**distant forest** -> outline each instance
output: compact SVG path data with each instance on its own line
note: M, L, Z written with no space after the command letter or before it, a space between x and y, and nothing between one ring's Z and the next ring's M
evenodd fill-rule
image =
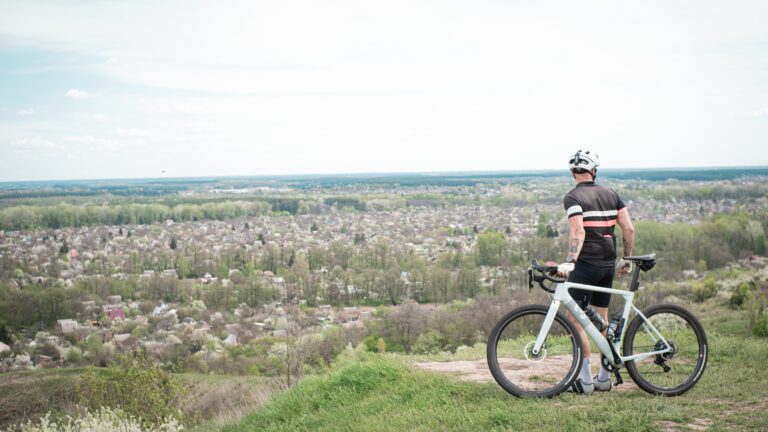
M470 186L479 184L518 181L534 178L567 178L569 173L565 170L503 172L427 173L338 174L320 175L229 177L145 179L64 180L50 181L0 182L0 200L24 198L66 196L89 196L107 194L119 196L155 196L208 187L214 189L228 189L262 187L280 188L285 187L304 189L362 185L443 186ZM657 181L675 180L686 181L705 181L732 180L744 177L768 176L768 167L728 167L722 168L618 169L600 170L600 176L611 179Z

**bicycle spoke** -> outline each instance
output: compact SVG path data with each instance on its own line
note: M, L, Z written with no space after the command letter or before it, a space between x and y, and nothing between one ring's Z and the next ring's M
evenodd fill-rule
M568 376L574 362L574 341L565 327L556 321L552 326L539 355L533 355L532 350L539 330L543 325L545 314L539 313L519 317L512 321L500 332L496 349L496 355L500 372L516 388L525 392L542 392L547 391L558 385L562 385L564 380Z
M664 352L631 363L627 366L634 380L644 388L649 391L672 395L683 392L692 386L703 366L700 353L702 341L688 312L679 307L661 305L645 316L658 333L654 332L649 325L641 324L627 340L629 347L625 347L625 355L638 354L660 351Z

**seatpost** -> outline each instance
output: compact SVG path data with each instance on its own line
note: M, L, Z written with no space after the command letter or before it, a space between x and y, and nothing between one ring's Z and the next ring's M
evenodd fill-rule
M629 290L634 292L638 290L639 288L639 282L640 266L635 263Z

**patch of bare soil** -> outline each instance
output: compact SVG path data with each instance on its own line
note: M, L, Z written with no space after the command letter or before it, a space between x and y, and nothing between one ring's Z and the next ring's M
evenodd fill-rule
M739 403L736 408L729 409L723 412L723 415L727 416L736 415L744 415L748 416L755 415L764 415L765 412L768 411L768 399L762 399L754 403Z
M658 426L661 426L662 430L666 432L679 432L685 430L704 431L708 429L712 424L712 420L708 419L703 419L695 418L692 422L685 424L679 423L672 421L660 421Z
M485 358L480 360L469 360L442 362L423 362L415 363L414 366L425 370L453 375L462 380L477 382L494 382ZM534 378L539 381L546 380L546 376L561 379L568 365L568 359L563 357L561 361L554 355L537 366ZM531 385L535 384L530 381L531 375L528 361L524 370L521 365L510 359L500 359L500 365L506 375L512 377L514 381ZM615 388L611 391L625 391L638 389L626 372L621 374L625 383ZM599 354L593 354L591 358L592 368L596 375L600 359Z
M752 403L739 403L736 408L728 409L719 414L718 417L724 417L735 416L744 417L763 416L768 408L768 399L762 399ZM713 423L712 419L702 418L695 418L690 423L682 423L671 421L660 421L658 423L662 430L666 432L677 432L690 430L699 431L706 431ZM721 399L702 399L701 403L721 404L729 402Z

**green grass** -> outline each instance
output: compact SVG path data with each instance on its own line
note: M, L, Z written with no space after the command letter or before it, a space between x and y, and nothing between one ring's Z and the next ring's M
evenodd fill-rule
M485 345L481 343L454 353L411 355L389 353L381 355L348 349L336 363L331 374L306 379L296 387L276 395L276 387L265 378L215 375L183 374L177 376L193 389L183 408L195 425L190 430L207 432L220 431L232 432L257 430L280 431L324 430L341 431L523 430L537 428L544 430L607 430L618 431L693 430L704 425L710 430L768 430L768 381L765 376L768 365L768 340L749 338L744 311L729 309L722 299L711 299L703 303L687 306L700 318L707 332L710 346L709 364L702 379L692 391L678 398L653 397L640 390L600 394L589 397L565 394L550 400L518 399L506 393L494 383L481 384L462 381L451 375L425 371L414 367L413 363L424 361L478 360L485 358ZM49 411L54 418L73 413L74 398L73 387L83 369L69 368L0 373L0 430L27 419L37 419ZM109 375L110 369L97 369L97 373ZM626 372L623 379L631 381Z
M708 333L728 335L733 335L746 337L750 336L749 323L748 317L742 309L731 309L725 301L713 299L713 300L698 304L686 305L699 319Z
M254 412L237 423L224 428L225 432L261 430L284 431L324 430L335 431L361 431L506 430L571 430L652 431L668 429L690 430L704 424L711 430L768 430L768 417L763 414L768 405L768 390L764 376L768 361L768 341L714 334L710 338L710 355L708 367L702 379L693 390L678 398L654 397L640 390L598 394L590 397L565 394L549 400L518 399L506 393L494 383L481 384L461 381L449 376L418 370L411 365L414 361L425 360L425 356L385 355L362 355L356 360L346 360L344 365L330 375L306 380L294 388L275 397L265 407ZM479 346L454 356L460 358L481 358Z
M73 389L78 376L83 370L79 368L72 368L68 369L51 369L11 372L0 374L0 431L10 426L30 420L35 421L50 411L53 418L65 416L72 408L76 401Z
M77 397L74 388L85 368L55 368L10 372L0 374L0 431L30 420L35 422L47 413L51 413L52 420L68 416L76 416ZM195 424L195 430L206 431L220 430L221 426L243 416L269 399L276 390L270 379L258 377L211 375L185 373L176 375L189 390L188 395L181 400L179 408L183 411L184 421ZM108 368L94 368L95 373L108 378L114 372Z

